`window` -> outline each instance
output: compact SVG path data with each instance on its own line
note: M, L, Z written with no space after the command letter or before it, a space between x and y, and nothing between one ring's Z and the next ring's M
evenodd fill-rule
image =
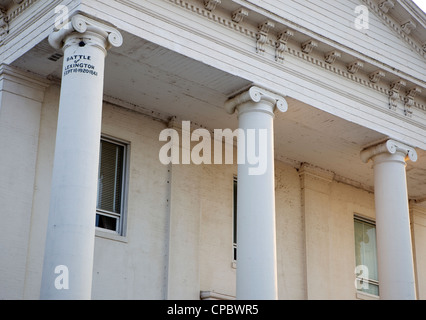
M107 138L102 138L100 144L99 168L98 177L98 191L97 200L96 223L96 227L115 232L121 235L123 234L123 216L125 183L126 159L127 145Z
M236 262L237 258L237 177L234 177L233 182L233 247L233 262Z
M376 231L375 223L370 220L358 217L355 217L354 222L355 239L356 281L357 290L366 293L378 296L379 294L379 290L377 262Z

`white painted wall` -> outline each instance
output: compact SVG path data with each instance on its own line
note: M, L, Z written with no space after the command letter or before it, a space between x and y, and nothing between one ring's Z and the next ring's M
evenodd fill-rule
M168 208L167 204L168 194L168 175L167 168L158 161L158 152L162 145L158 140L159 132L165 128L164 124L150 119L142 115L109 105L104 105L102 129L101 133L130 142L130 147L128 193L128 212L126 234L126 242L116 241L96 236L93 289L92 296L95 299L109 298L113 297L123 299L161 299L165 298L168 227Z
M411 213L410 217L411 221L411 227L413 247L414 257L414 262L415 276L417 281L416 286L417 299L426 300L426 276L423 271L426 267L426 252L425 248L426 238L426 208L418 206L412 203L410 208Z
M34 181L36 174L36 162L38 149L40 120L42 104L46 84L40 80L2 65L0 81L0 213L1 220L0 227L0 299L18 299L23 297L26 269L28 261L27 252L29 244L29 236L31 227L34 185Z
M47 227L50 198L52 170L56 137L57 120L58 116L59 94L60 87L55 83L45 91L45 98L41 109L40 126L35 179L33 197L33 204L31 216L31 227L29 237L29 243L25 279L25 285L23 298L28 299L38 299L40 293L41 277L44 255L45 242Z

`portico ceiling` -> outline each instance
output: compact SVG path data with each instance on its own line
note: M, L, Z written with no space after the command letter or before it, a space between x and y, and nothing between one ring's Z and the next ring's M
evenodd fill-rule
M226 100L234 93L250 85L251 81L233 75L126 33L124 33L124 43L122 47L111 49L106 59L105 82L104 94L107 101L145 113L150 114L165 121L173 116L183 120L190 120L195 124L211 130L229 128L234 129L238 127L237 115L228 115L223 107ZM380 133L345 120L293 99L290 92L286 92L289 109L286 113L277 113L275 121L275 152L277 158L298 168L303 163L308 163L334 173L337 180L372 190L373 182L373 172L371 163L365 165L360 159L360 151L365 147L388 138ZM60 79L63 59L55 61L49 60L55 52L45 40L13 63L17 67L45 77ZM426 204L426 152L418 149L419 159L416 163L409 162L407 166L409 197L416 200L424 199Z

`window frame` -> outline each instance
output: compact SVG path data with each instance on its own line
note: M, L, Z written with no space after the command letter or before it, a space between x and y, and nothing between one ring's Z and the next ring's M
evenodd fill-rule
M357 296L361 296L365 295L370 297L374 299L375 298L379 298L380 292L380 288L379 281L373 279L355 276L355 284L360 280L357 279L361 279L361 283L365 281L367 284L377 286L378 290L378 295L373 294L363 291L360 289L355 285L356 291L357 292ZM375 230L376 238L376 264L378 259L377 254L377 243L376 224L375 220L355 213L353 216L354 236L355 234L355 223L356 221L374 226ZM357 268L356 261L356 255L355 258L355 268ZM354 240L354 245L356 245L355 241Z
M96 206L96 216L98 215L116 218L117 222L116 229L114 230L109 229L96 226L96 221L95 224L95 228L97 235L116 237L126 237L127 215L127 195L128 191L129 171L129 164L130 142L110 136L101 133L100 142L104 141L116 145L123 147L123 154L121 176L122 180L121 185L121 194L120 213L111 212L108 210L101 209ZM99 198L99 183L98 181L97 194L97 198ZM101 158L101 146L100 144L99 153L99 161ZM98 233L101 232L102 234Z
M233 268L236 268L237 258L237 213L237 193L238 179L236 175L234 175L233 178L233 188L232 186L233 193L232 220L232 264L231 264Z

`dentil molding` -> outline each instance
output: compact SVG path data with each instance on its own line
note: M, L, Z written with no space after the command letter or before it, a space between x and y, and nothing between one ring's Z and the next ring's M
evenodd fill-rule
M6 11L0 8L0 46L1 46L7 35L9 30L9 25L8 23Z

